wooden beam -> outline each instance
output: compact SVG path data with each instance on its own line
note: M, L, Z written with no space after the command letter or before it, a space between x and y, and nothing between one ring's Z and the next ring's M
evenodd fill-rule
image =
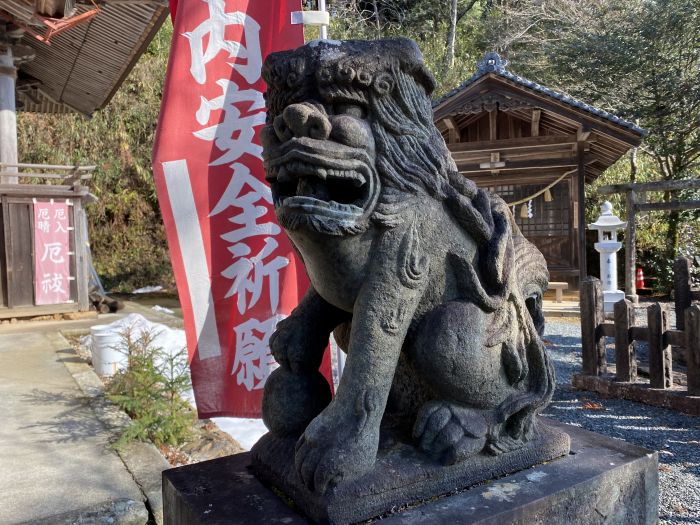
M62 313L66 313L78 311L78 303L64 303L63 304L36 306L23 306L4 308L0 308L0 319L16 318L23 317L32 317L55 314Z
M531 137L535 137L539 136L540 128L541 109L536 108L532 110L531 131Z
M0 99L0 135L0 161L11 164L18 162L16 107L16 83L17 70L14 64L12 52L12 46L6 46L0 57ZM10 174L0 175L0 183L7 184L16 184L18 180L15 174L17 168L11 168L5 171Z
M472 152L485 152L546 147L575 145L577 142L577 135L544 135L536 137L526 137L514 139L507 139L483 141L466 142L448 145L448 148L451 153Z
M468 177L479 187L487 186L517 184L549 184L565 173L565 170L546 170L543 172L529 172L525 174L516 172L504 172L496 176L491 175L490 171L484 170L484 174L469 174Z
M500 171L522 170L536 170L558 168L571 168L577 166L576 158L568 157L568 158L544 160L521 161L515 162L504 162L504 166L496 166ZM466 164L458 167L459 173L483 173L493 168L485 163L484 167L481 167L481 164Z
M700 200L696 200L694 201L674 201L654 203L641 203L636 205L636 209L640 211L679 210L700 209Z
M589 140L591 134L591 130L586 130L582 127L581 126L577 132L577 141L580 142L585 142Z
M449 117L442 119L442 124L444 124L448 131L448 144L460 143L460 131L458 125L453 117Z
M580 140L577 144L577 164L578 194L579 199L578 206L578 215L579 267L579 281L581 284L587 276L586 252L585 215L585 142Z
M16 197L33 197L40 198L44 197L49 198L63 197L72 198L82 198L87 196L89 192L87 187L79 185L68 186L62 185L43 185L21 184L0 184L0 195L4 195Z
M494 155L498 155L500 160L509 162L528 161L542 161L568 159L574 157L567 146L566 148L545 148L514 150L483 152L463 152L457 153L452 156L457 165L474 164L490 161ZM590 162L595 162L595 158L587 161L587 173Z
M602 186L598 188L598 192L604 195L632 191L640 192L645 191L673 191L689 189L700 189L700 179L688 179L684 180L658 181L643 183L627 183Z

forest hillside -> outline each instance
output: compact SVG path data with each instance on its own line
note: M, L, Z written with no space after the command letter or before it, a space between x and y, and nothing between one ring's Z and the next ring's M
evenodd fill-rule
M700 169L700 30L700 3L693 0L385 0L329 0L332 38L373 38L401 35L415 39L423 50L427 64L437 77L437 97L470 76L484 51L495 50L509 60L509 70L635 122L650 131L642 146L612 167L595 184L699 177ZM152 176L150 159L172 31L168 20L109 105L92 116L21 114L18 120L20 160L25 162L98 165L90 188L100 201L88 207L91 245L96 268L107 289L125 291L148 284L173 284L172 274ZM659 278L660 287L668 286L671 260L679 253L700 253L700 213L696 211L648 213L640 220L638 246L641 263ZM590 187L587 211L590 219L595 219L600 201ZM618 197L613 203L624 221L624 205Z

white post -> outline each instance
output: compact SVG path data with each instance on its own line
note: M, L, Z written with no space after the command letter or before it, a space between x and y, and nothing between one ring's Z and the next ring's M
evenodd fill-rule
M320 28L320 39L324 40L327 39L327 25L321 25ZM318 0L318 7L319 11L324 12L326 12L326 0Z
M13 58L11 46L6 46L4 50L0 51L0 164L18 164L15 92L16 70ZM12 176L1 176L0 180L1 184L14 184L18 183L18 177ZM18 172L16 167L11 168L0 166L2 172Z
M314 11L295 11L291 13L291 24L295 25L300 24L312 26L318 26L320 31L319 36L321 40L327 39L327 27L329 24L329 14L326 10L326 0L318 0L318 10Z

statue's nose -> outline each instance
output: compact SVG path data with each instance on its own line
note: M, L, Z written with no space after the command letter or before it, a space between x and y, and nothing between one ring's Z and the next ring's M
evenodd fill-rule
M293 137L301 138L307 137L319 140L325 140L329 138L332 126L325 112L322 107L307 103L299 103L288 105L280 116L276 117L274 123L274 127L279 139L283 141L288 140Z

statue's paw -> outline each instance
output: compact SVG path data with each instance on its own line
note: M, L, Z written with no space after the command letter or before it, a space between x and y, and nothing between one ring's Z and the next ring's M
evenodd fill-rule
M464 460L481 452L486 444L488 425L486 420L480 411L441 401L430 401L423 406L419 412L413 431L414 436L421 450L437 461L447 464L453 464Z
M512 436L504 435L486 445L486 452L492 455L498 455L521 448L525 443L523 439L511 437Z
M276 361L283 367L296 373L308 372L319 369L324 350L328 343L328 333L316 330L312 323L303 323L293 315L277 323L277 328L270 338L269 343L271 352Z
M378 435L373 437L356 435L346 428L324 424L323 413L314 419L297 442L295 456L295 466L303 482L308 489L322 494L340 482L352 480L366 473L373 467L376 457L376 444L371 441L378 441Z

